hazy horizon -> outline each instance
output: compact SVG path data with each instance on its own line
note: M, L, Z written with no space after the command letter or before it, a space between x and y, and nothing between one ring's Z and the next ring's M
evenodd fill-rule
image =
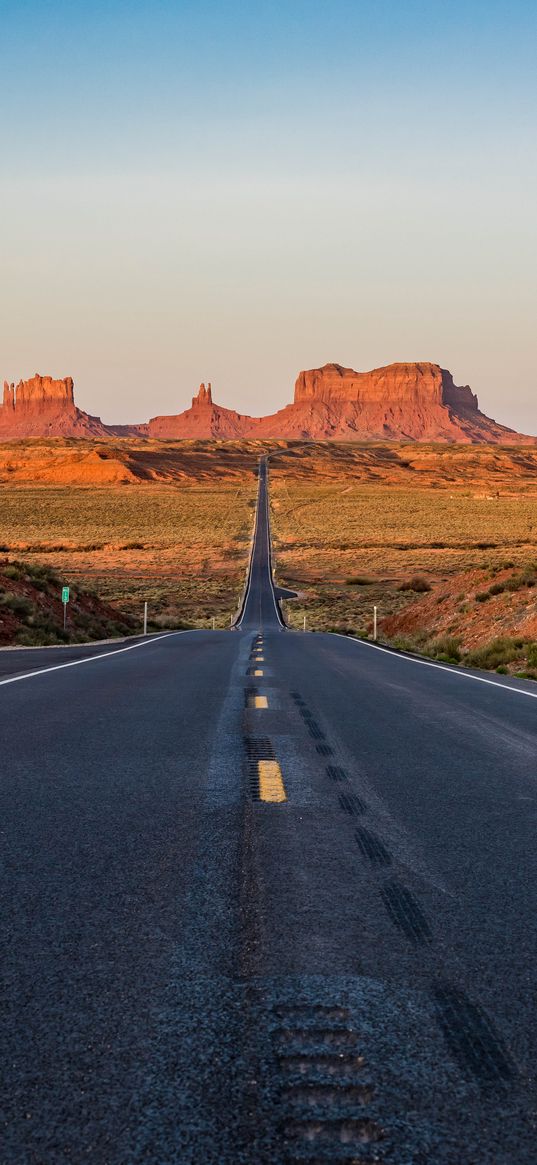
M536 198L534 49L537 13L530 3L371 3L259 3L248 9L239 3L103 2L0 2L3 54L2 178L1 380L16 381L34 374L73 375L78 405L109 423L140 421L186 408L200 381L211 381L217 402L252 415L270 414L290 401L297 372L332 361L363 371L398 361L429 360L451 370L457 384L470 384L486 414L524 433L537 433L534 375Z

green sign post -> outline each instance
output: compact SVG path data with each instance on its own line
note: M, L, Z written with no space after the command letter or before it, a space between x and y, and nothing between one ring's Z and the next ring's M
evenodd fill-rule
M63 613L64 615L63 622L64 632L66 628L67 609L67 605L69 601L70 591L68 586L64 586L62 589L62 593Z

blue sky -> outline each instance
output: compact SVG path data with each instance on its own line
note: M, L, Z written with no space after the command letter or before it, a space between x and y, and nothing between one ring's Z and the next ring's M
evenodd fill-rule
M1 374L11 380L39 371L75 377L79 404L109 420L139 419L184 407L200 380L212 379L218 400L252 413L271 411L289 399L298 369L333 360L362 369L401 359L435 359L476 390L486 412L536 433L534 320L536 307L535 6L524 3L274 3L72 3L0 1L0 38L3 67L0 130L0 233L3 276L0 292Z

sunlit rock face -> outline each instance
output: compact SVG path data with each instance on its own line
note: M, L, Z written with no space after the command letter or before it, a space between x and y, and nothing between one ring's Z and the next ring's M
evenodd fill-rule
M535 438L523 438L512 430L498 424L480 412L477 398L468 386L455 386L451 373L433 362L400 363L362 373L331 363L319 368L301 372L296 380L294 402L274 414L258 418L242 415L213 403L211 386L201 385L190 409L176 415L152 418L148 426L149 435L164 438L273 438L307 440L406 440L413 441L517 443L522 440L534 443Z
M16 385L4 382L3 404L0 410L0 436L4 439L38 436L107 436L108 431L99 418L93 417L77 408L74 402L74 385L71 376L56 380L51 377L37 374L29 380L21 381Z
M365 405L384 405L408 403L411 407L458 404L477 411L477 399L467 386L459 388L454 385L451 374L437 365L428 363L399 363L362 373L332 363L317 369L300 372L295 385L294 403L301 403L307 400L342 401L355 401Z
M354 435L358 438L470 441L475 440L497 440L511 432L479 413L477 398L468 386L455 386L450 372L431 362L413 363L399 363L362 373L333 363L300 373L295 384L295 424L304 413L304 406L310 406L311 411L304 419L312 436L339 437Z
M450 372L431 362L397 363L368 372L358 372L335 363L301 372L296 381L293 403L268 416L252 417L214 403L211 384L201 384L188 409L176 414L157 416L142 425L109 426L75 406L73 380L69 377L59 380L38 375L16 385L5 383L0 416L0 440L34 436L147 437L166 439L235 439L248 438L314 440L392 440L505 444L536 443L537 438L525 437L495 422L479 410L477 398L468 386L456 386Z
M534 443L534 438L525 438L485 416L479 409L477 398L468 386L456 386L450 372L432 362L395 364L363 373L332 363L300 373L295 384L294 402L273 416L262 418L257 424L256 435L266 437L354 440L407 440L416 441L516 443L523 439Z

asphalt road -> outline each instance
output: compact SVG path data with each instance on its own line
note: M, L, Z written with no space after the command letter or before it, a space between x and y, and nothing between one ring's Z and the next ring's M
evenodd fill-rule
M6 1165L170 1165L283 1165L387 1161L399 1165L535 1165L535 1134L537 849L536 688L420 662L340 637L284 631L272 590L265 480L262 470L250 582L239 625L234 632L181 632L31 675L11 674L0 679L2 878L2 1162Z

